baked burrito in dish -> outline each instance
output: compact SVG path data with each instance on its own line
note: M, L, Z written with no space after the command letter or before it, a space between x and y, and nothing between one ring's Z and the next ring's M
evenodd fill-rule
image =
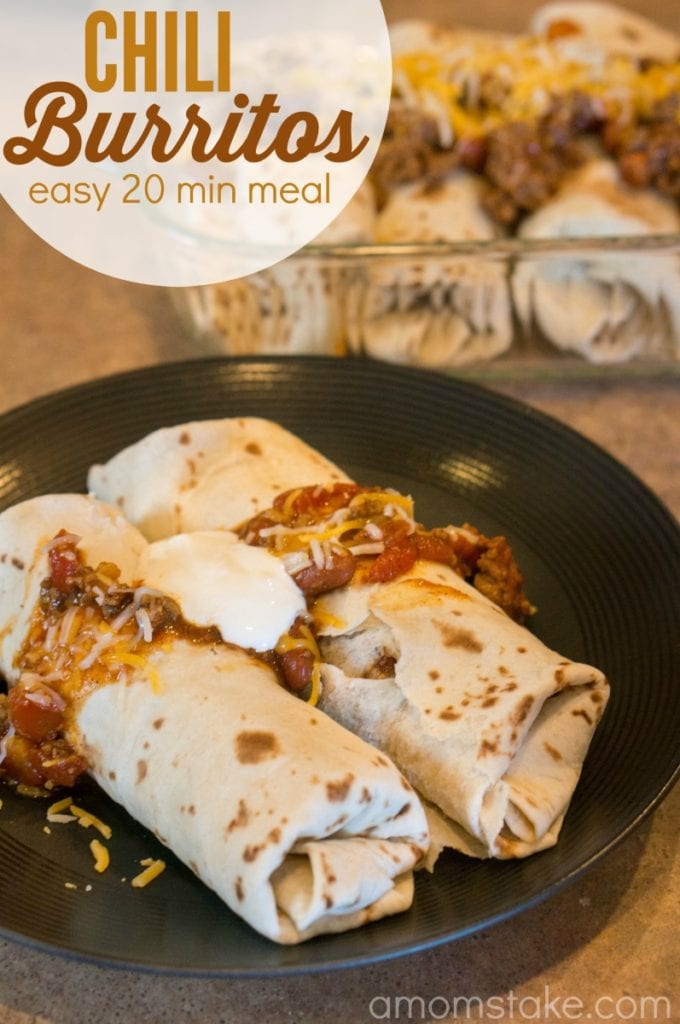
M442 846L451 846L473 856L522 857L553 845L556 841L589 745L608 698L608 684L600 670L574 662L549 649L520 624L531 611L512 552L503 538L485 538L470 527L427 530L415 520L411 500L391 491L340 484L332 488L297 488L240 530L247 543L262 545L281 557L308 598L321 662L321 709L390 756L432 808L434 859Z
M478 253L472 261L464 256L443 258L435 252L433 258L401 256L380 262L355 284L348 296L348 337L350 350L392 362L437 368L455 367L496 357L509 348L512 340L512 318L508 278L503 261L485 260ZM402 185L391 192L377 218L375 241L379 244L438 243L489 241L499 234L481 204L481 182L469 172L459 170L434 185L430 182Z
M79 495L37 497L0 515L0 667L11 687L0 708L0 774L25 785L49 788L73 783L82 771L88 771L102 788L165 844L254 929L279 943L297 943L317 934L345 930L408 908L413 894L412 870L428 848L426 815L411 787L387 758L281 686L270 651L273 632L297 617L305 601L278 561L225 535L203 534L150 546L114 509ZM213 623L223 606L232 568L237 582L231 608L249 600L247 575L272 596L257 619L255 599L239 625L237 613L227 615L232 639L227 643ZM167 578L173 585L174 598L143 581ZM194 578L182 577L182 558L195 569ZM218 612L214 612L217 575L220 585ZM176 597L192 609L190 621ZM279 619L272 631L272 608Z
M677 355L677 340L680 336L680 259L643 254L619 253L609 244L596 253L589 244L587 254L543 255L539 260L525 259L518 263L512 282L516 311L525 326L536 328L541 336L561 350L576 352L594 363L619 363L640 354L662 358ZM519 236L529 239L636 236L673 234L680 231L680 215L674 202L649 190L633 189L623 183L614 161L594 159L567 177L556 195L521 224Z
M680 58L680 35L668 30L639 14L600 0L554 0L536 9L531 19L530 31L549 40L557 38L564 40L570 46L579 46L583 49L636 59L671 62Z

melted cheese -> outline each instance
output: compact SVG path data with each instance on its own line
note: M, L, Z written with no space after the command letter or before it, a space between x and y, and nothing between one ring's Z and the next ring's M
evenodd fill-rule
M279 560L263 549L247 546L229 532L211 531L179 535L150 544L140 560L139 572L146 584L159 589L178 602L185 620L201 627L217 626L224 641L257 651L273 650L281 634L286 633L297 617L307 610L304 597Z
M395 57L395 89L402 98L433 116L439 114L449 121L456 137L475 137L511 121L533 121L546 112L553 97L580 90L598 99L606 115L614 116L623 106L640 114L648 113L657 102L677 92L680 87L680 63L656 64L646 67L630 57L615 55L565 39L553 41L527 36L501 42L481 40L472 41L447 51L402 53ZM492 85L483 102L479 102L481 91Z

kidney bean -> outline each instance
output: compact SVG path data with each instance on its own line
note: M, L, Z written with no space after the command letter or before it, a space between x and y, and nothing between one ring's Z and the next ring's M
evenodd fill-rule
M312 564L293 575L294 581L306 596L315 596L342 586L349 582L355 571L355 559L351 552L345 549L333 549L322 567Z

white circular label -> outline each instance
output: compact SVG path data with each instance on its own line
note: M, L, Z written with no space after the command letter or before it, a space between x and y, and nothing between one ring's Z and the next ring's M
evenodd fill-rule
M311 241L335 219L365 179L383 133L392 88L389 39L380 0L344 0L339 5L311 0L196 0L187 6L162 0L134 4L105 0L101 6L81 0L3 0L3 27L0 36L0 188L7 202L39 236L69 257L100 272L134 282L170 286L208 284L242 277L277 263Z

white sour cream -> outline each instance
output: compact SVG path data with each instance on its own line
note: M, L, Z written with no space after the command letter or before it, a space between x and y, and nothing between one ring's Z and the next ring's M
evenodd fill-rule
M216 626L224 640L246 648L262 651L274 648L279 638L306 609L304 597L279 560L264 549L248 546L228 531L206 531L178 535L149 544L141 557L138 572L145 585L158 589L177 601L187 622L203 627Z

